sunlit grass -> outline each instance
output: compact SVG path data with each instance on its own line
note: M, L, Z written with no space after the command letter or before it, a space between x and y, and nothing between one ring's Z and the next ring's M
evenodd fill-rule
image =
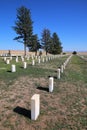
M40 115L37 121L35 122L34 122L27 118L22 116L23 115L18 115L14 113L10 113L9 116L8 120L5 119L3 123L2 122L3 127L16 130L20 125L22 121L26 122L26 125L32 126L32 129L38 128L39 130L44 128L41 124L41 123L45 125L46 127L43 129L48 130L75 130L73 129L78 130L86 129L87 127L87 121L86 123L87 117L87 62L83 60L77 56L73 56L67 65L65 70L63 74L61 74L61 78L59 81L56 77L57 71L56 73L57 68L62 65L67 58L65 55L65 57L52 60L45 63L38 64L38 63L34 66L31 65L31 61L28 61L28 65L27 69L23 69L21 61L17 63L15 63L15 58L12 62L11 60L11 64L8 65L4 63L4 62L1 58L0 61L0 67L6 67L6 69L1 69L0 72L0 81L4 81L6 85L2 84L0 87L0 91L4 90L4 92L8 92L6 96L3 92L0 98L0 99L8 102L9 106L5 106L5 111L3 111L1 115L2 115L0 120L2 121L2 118L5 118L4 114L6 110L10 110L10 112L12 108L11 104L14 104L18 99L19 104L22 100L25 104L27 109L28 107L29 109L29 100L28 96L32 95L32 93L37 92L39 92L41 97L41 110ZM20 78L18 77L27 77L25 76L30 77L26 79L28 80L29 78L28 86L27 84L21 85L21 87L19 82L18 81L19 89L18 89L14 86L14 82ZM53 93L49 93L45 88L48 88L48 80L49 76L53 76L54 78L54 89ZM17 123L17 126L16 126L12 124L11 125L10 118L14 116L15 118L17 115L17 121L16 119L15 124ZM14 73L11 72L11 65L14 63L17 67L17 71ZM11 98L9 94L12 90L12 94L14 94L13 90L17 91L18 96L17 94L16 96L16 91L14 98ZM37 90L37 87L41 87L39 86L43 87L43 90ZM27 96L26 98L26 93L23 93L27 91L28 91ZM29 86L29 84L30 82L34 83ZM9 87L10 85L11 89L10 91ZM27 81L22 82L26 83ZM43 79L45 80L41 80L41 78ZM30 87L31 89L28 88ZM43 123L42 122L43 119Z

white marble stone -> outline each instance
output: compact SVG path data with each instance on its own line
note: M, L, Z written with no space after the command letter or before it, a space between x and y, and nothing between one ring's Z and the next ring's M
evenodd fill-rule
M27 67L27 62L24 62L23 65L24 69L28 68Z
M61 65L61 73L63 73L63 65Z
M65 70L65 63L64 61L63 67Z
M44 57L42 60L43 64L45 61Z
M49 56L49 62L51 58Z
M35 56L36 61L37 60L37 56Z
M4 57L4 61L6 61L6 57Z
M39 57L38 61L39 65L41 61Z
M49 92L53 92L53 86L54 88L53 84L54 80L53 77L50 77L49 80Z
M35 60L32 60L32 64L34 67L35 63Z
M60 79L60 68L58 68L57 71L57 79Z
M31 99L31 118L32 120L36 120L38 117L40 113L40 95L38 94L34 94Z
M12 64L11 72L12 70L12 72L16 72L16 66Z
M24 61L24 57L22 55L21 59L23 63Z
M16 62L18 62L18 57L16 57Z
M7 58L6 63L9 64L10 64L10 62Z

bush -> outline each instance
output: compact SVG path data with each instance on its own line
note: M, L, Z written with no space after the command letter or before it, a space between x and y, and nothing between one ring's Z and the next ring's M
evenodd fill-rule
M74 50L72 54L76 55L78 53L75 51Z
M63 56L64 55L67 53L63 52Z

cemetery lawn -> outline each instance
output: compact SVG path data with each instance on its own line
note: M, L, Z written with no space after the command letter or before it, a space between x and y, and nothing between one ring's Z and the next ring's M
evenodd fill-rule
M64 56L64 57L52 60L45 63L41 63L39 66L38 62L35 66L32 66L30 61L28 61L28 66L27 70L22 68L22 63L20 62L16 63L17 67L17 72L13 73L12 73L10 68L12 63L15 63L15 60L11 61L10 65L5 64L1 57L0 60L0 130L86 130L87 128L87 61L85 61L79 57L77 56L73 56L66 67L63 74L61 74L61 78L59 81L57 78L57 70L67 58L67 56ZM35 94L40 94L40 114L37 120L32 122L31 117L31 97ZM48 92L48 81L50 76L54 76L54 91L51 93Z

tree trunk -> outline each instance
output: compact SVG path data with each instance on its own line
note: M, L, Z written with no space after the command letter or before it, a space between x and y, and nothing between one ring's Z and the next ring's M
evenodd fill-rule
M24 58L26 55L26 44L24 44Z
M37 51L35 51L35 56L37 56Z

